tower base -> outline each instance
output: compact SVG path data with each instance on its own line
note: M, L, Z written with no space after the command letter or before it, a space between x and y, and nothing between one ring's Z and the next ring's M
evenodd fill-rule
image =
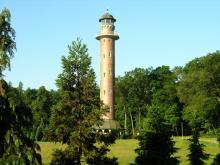
M96 127L95 129L100 130L120 130L121 128L120 123L119 125L118 121L109 119L106 119L104 120L102 125Z

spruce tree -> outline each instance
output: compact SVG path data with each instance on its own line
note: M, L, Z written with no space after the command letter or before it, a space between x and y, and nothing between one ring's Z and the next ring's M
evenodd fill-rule
M209 155L204 152L204 145L199 143L199 131L195 128L194 128L192 133L192 137L193 138L189 139L190 143L189 148L190 153L188 155L189 160L191 165L202 165L206 163L203 163L205 162L203 161L208 159Z
M139 138L139 148L135 150L138 155L136 158L136 164L141 165L173 165L178 164L178 162L177 158L172 156L176 151L176 148L174 147L174 143L171 137L170 126L166 124L163 113L160 106L156 105L152 105L148 110L147 118L145 120L144 129L141 134Z

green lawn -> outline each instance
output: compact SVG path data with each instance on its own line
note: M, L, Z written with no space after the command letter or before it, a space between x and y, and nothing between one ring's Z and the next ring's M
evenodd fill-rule
M174 139L176 143L175 142L175 146L178 148L177 154L176 152L175 156L179 157L180 163L180 165L187 165L190 163L187 160L188 149L189 141L187 140L188 138L181 139L183 138L179 137L175 137ZM209 160L206 161L207 164L211 164L212 161L216 154L220 152L220 149L217 141L216 138L200 138L200 142L205 145L205 152L211 155L209 157Z
M133 139L128 139L130 140L117 140L115 144L111 146L111 150L109 154L110 158L114 156L118 158L118 161L120 165L127 165L130 163L134 163L134 160L136 156L134 149L138 147L138 141ZM175 156L179 157L180 163L181 161L180 165L187 165L190 163L187 161L188 147L188 143L187 137L183 139L180 137L174 137L175 143L176 141L175 145L178 149L177 154L176 152ZM41 153L44 165L49 164L49 163L51 159L51 154L54 149L59 148L64 148L64 146L59 143L39 142L39 143L41 147ZM206 145L205 150L206 152L210 154L210 158L207 162L207 165L211 163L216 154L220 152L220 149L216 140L216 138L201 138L200 140L202 143Z
M52 154L53 150L57 149L61 149L65 147L66 146L59 143L43 142L38 142L38 144L39 144L41 148L41 152L42 160L44 165L48 165L50 162L52 158Z

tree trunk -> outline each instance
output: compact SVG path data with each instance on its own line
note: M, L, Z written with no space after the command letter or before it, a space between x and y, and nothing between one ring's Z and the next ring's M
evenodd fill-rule
M140 120L141 114L140 113L140 109L139 107L138 120L138 130L140 134L140 128L141 130L140 125Z
M181 130L182 134L182 140L183 138L184 131L183 128L183 122L181 122L181 128L182 132Z
M81 161L80 158L81 156L76 157L78 158L77 163L78 161L78 165L81 165ZM79 146L78 151L80 153L80 149L81 150ZM79 155L80 155L80 154L79 154Z
M124 127L126 133L127 130L127 115L125 111L125 124Z
M124 123L125 121L124 126L125 132L127 129L127 115L125 109L125 105L124 108L125 119Z
M134 134L134 129L133 120L131 112L130 113L130 117L131 121L132 131L133 137L135 133Z
M216 131L212 123L213 130L215 135L217 135Z
M179 132L178 131L177 126L174 126L176 131L177 136L179 136Z

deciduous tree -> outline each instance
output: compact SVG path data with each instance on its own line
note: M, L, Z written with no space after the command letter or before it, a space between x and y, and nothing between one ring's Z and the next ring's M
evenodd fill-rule
M209 130L218 127L220 124L218 119L220 116L219 110L220 104L220 75L219 77L220 69L220 51L215 52L203 57L197 58L188 63L183 69L180 75L181 78L179 82L178 89L178 95L181 102L185 104L184 113L184 118L192 125L195 121L201 124L202 129Z

